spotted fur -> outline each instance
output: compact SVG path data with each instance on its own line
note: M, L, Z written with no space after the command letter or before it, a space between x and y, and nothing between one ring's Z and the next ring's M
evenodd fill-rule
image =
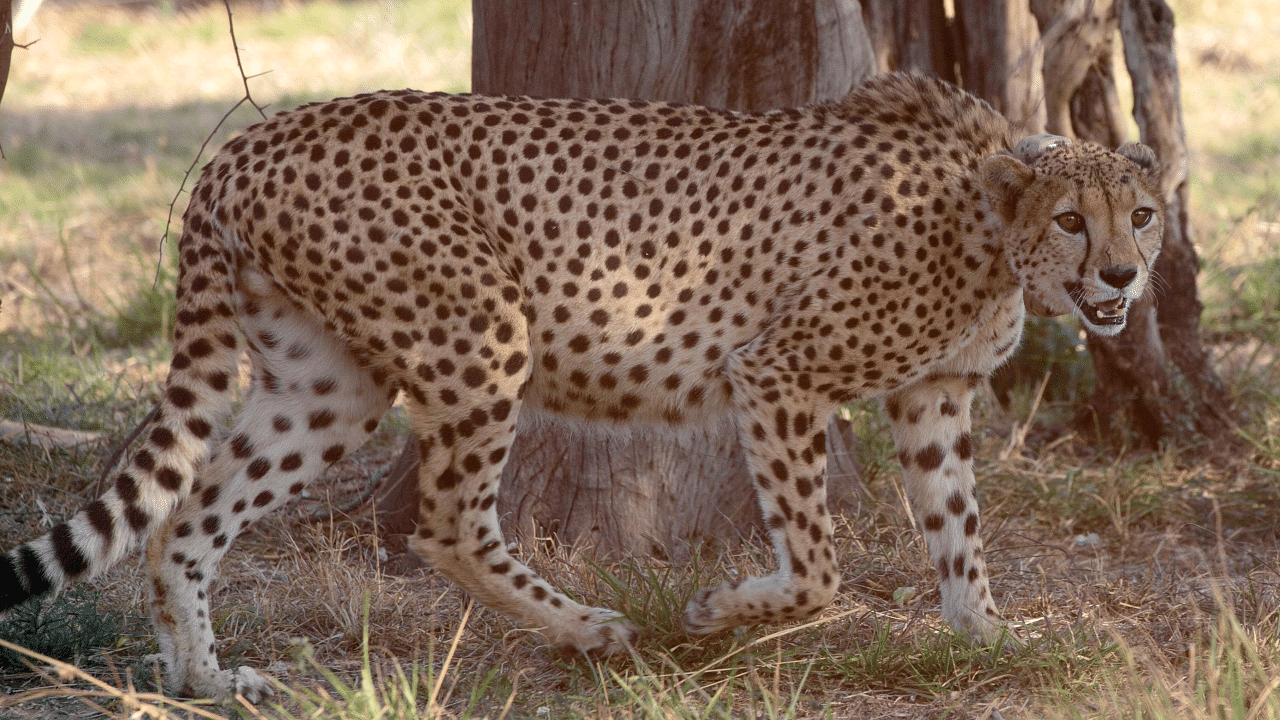
M775 573L698 592L686 610L692 633L811 617L830 602L839 584L824 488L826 420L837 405L858 398L883 397L913 502L941 580L943 616L958 630L989 640L1000 628L982 556L968 408L975 385L1015 350L1027 303L1044 312L1082 314L1090 331L1118 331L1128 302L1142 293L1158 248L1162 206L1155 194L1156 164L1148 149L1070 145L1018 160L1008 124L986 104L946 84L913 75L877 77L844 101L758 114L628 100L549 100L384 92L302 107L250 129L219 152L194 190L179 247L175 349L158 414L107 493L49 534L0 557L0 610L101 572L147 536L154 617L170 686L217 698L270 692L263 678L247 668L220 670L209 616L208 590L231 540L254 520L302 491L323 469L360 445L397 396L404 397L422 455L415 551L485 604L544 634L548 643L600 655L624 649L636 630L616 613L575 603L509 554L495 512L499 477L524 411L551 412L586 423L643 425L659 432L711 421L735 423L777 557ZM251 356L254 386L232 428L222 433L240 353Z

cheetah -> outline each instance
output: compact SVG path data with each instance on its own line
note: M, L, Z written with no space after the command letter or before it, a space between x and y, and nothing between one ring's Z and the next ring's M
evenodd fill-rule
M738 433L776 559L775 572L698 591L686 607L685 625L691 634L812 617L830 603L840 583L824 486L826 420L839 404L882 397L911 499L940 580L942 617L958 632L988 643L1004 631L982 556L969 407L976 386L1015 351L1026 313L1076 316L1088 332L1112 336L1125 326L1127 309L1146 289L1161 242L1165 208L1153 151L1133 142L1116 150L1039 135L1024 139L991 106L951 85L917 75L891 74L872 79L843 100L768 112L737 112L671 103L380 92L300 107L251 128L216 154L193 191L180 240L174 353L156 414L107 492L46 535L0 556L0 610L100 573L146 539L152 611L169 688L220 699L268 695L268 680L250 669L220 670L209 612L209 589L232 540L256 519L298 495L322 470L359 446L398 397L403 398L421 453L420 504L410 547L477 600L562 647L595 656L627 650L637 628L616 612L575 603L509 553L495 510L499 480L514 435L542 412L581 422L673 432L695 423L728 422ZM247 350L253 382L236 420L226 431L238 359Z

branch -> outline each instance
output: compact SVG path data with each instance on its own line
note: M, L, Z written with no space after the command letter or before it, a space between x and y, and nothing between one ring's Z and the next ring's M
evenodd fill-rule
M228 19L229 30L238 69L244 89L244 96L235 103L222 117L206 137L192 162L187 169L178 189L169 205L164 234L160 237L159 249L160 257L157 264L153 287L158 283L162 261L164 246L169 236L175 207L180 197L185 191L186 184L199 162L206 148L229 117L242 105L247 102L257 110L262 119L266 121L265 107L260 105L252 98L249 83L250 78L244 70L234 29L233 15L229 0L223 0Z

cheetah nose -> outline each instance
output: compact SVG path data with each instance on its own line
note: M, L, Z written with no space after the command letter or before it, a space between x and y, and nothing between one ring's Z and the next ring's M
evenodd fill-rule
M1118 289L1122 289L1128 286L1137 275L1138 271L1136 267L1129 265L1110 265L1101 269L1099 273L1102 280L1113 287Z

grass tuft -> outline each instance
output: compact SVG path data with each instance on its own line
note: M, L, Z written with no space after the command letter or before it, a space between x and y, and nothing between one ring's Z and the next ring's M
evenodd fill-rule
M19 606L0 622L0 638L58 660L73 662L82 656L112 647L121 630L120 616L103 610L99 593L76 588L47 603L28 602ZM7 649L0 649L0 669L14 670L26 668L28 662L25 656Z

